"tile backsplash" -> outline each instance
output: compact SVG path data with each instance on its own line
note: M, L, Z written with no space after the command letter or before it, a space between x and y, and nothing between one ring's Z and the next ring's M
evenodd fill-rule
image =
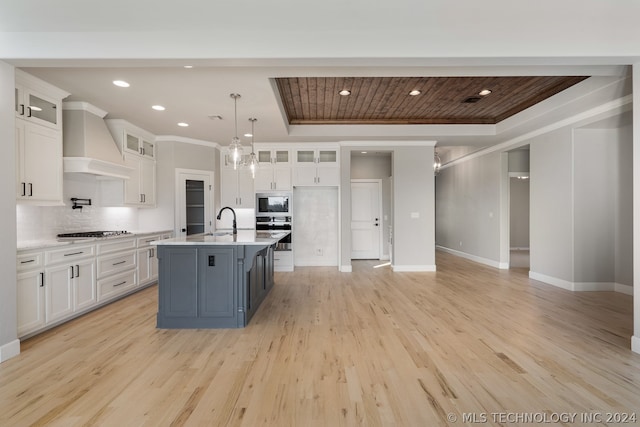
M129 231L138 229L138 209L130 207L100 207L99 192L95 177L79 174L65 174L64 185L64 198L65 206L35 206L18 204L16 208L17 220L17 242L55 239L57 234L69 232L103 230L125 230ZM83 206L83 209L72 209L71 197L86 198L92 199L92 206Z

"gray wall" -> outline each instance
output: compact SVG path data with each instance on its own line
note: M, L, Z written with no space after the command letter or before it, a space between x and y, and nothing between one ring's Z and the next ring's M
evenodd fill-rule
M434 175L432 166L434 150L431 146L419 146L417 147L398 147L394 149L393 158L393 195L394 199L393 208L393 263L394 269L411 268L415 267L418 269L431 267L435 268L435 220ZM411 217L416 212L419 218Z
M617 179L616 206L617 205L615 235L616 233L615 274L616 283L633 286L633 234L630 230L633 230L633 183L631 178L633 174L633 135L632 126L626 126L615 131L615 136L618 140L616 179Z
M571 129L565 128L531 139L530 146L530 271L536 273L568 281L573 280L573 212L572 193L573 189L572 162L572 140Z
M0 183L0 200L11 201L0 204L0 217L3 221L3 226L0 232L0 274L3 278L0 282L0 349L10 343L14 343L17 338L17 324L16 301L17 296L16 283L16 208L15 204L16 196L15 131L14 94L15 80L14 67L1 61L0 64L0 157L2 164L0 168L2 176Z
M510 180L510 199L509 197L510 207L509 213L510 239L510 248L529 248L530 204L529 205L530 191L530 184L529 180L519 179L513 176Z
M210 171L215 171L214 194L215 207L219 206L220 183L219 166L219 152L216 148L180 142L168 141L161 141L156 144L156 174L157 197L155 209L139 209L139 225L142 230L174 229L175 223L175 170L179 168Z
M500 153L494 152L441 170L436 179L436 243L440 246L498 263L500 262L500 219L501 209L500 201L502 161Z
M615 259L616 235L615 231L616 217L616 189L617 183L616 174L611 173L616 167L617 153L618 149L616 141L611 139L612 134L609 130L577 129L574 132L574 255L574 282L615 282Z

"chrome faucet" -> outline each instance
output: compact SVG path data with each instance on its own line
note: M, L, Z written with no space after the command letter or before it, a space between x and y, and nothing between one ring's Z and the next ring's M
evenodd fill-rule
M229 209L233 214L233 235L237 235L237 231L236 214L233 208L226 206L227 207L223 207L219 212L216 218L219 220L221 219L222 212L227 209Z

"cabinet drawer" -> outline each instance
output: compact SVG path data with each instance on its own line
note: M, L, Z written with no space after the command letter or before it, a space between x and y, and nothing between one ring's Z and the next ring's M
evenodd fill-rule
M73 246L68 246L64 249L60 250L45 251L45 264L48 265L64 262L68 262L96 255L95 254L95 245L87 245L81 246L71 245Z
M44 258L42 252L37 252L33 253L19 253L17 256L17 271L24 271L34 269L42 268L44 264Z
M136 286L136 275L135 270L123 273L104 279L98 280L97 286L98 292L98 302L100 302L111 298L130 290Z
M162 235L158 234L159 235L156 235L140 237L137 239L137 247L139 248L148 247L152 241L162 240Z
M274 251L274 268L283 267L293 267L293 256L292 251Z
M102 242L97 244L97 253L98 255L120 251L124 251L130 249L136 249L136 239L128 238L130 239L119 239L107 242Z
M135 268L136 264L136 255L134 251L117 254L110 256L102 256L98 257L97 274L99 278Z

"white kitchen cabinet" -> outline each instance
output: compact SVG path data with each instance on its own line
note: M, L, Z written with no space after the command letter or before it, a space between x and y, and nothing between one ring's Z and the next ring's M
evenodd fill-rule
M313 148L298 149L295 150L295 162L293 170L293 186L339 186L340 182L339 155L339 148L335 147L319 148Z
M128 180L106 180L100 181L100 187L102 203L105 206L123 206L146 207L155 207L156 201L156 163L154 160L135 155L128 153L124 153L124 159L125 165L133 169Z
M156 156L155 135L124 120L120 119L107 119L105 122L115 141L123 155L127 153L137 155L146 158L155 160Z
M45 292L45 316L47 324L70 317L73 313L83 311L96 303L96 280L95 245L70 245L63 248L45 251L45 280L44 284Z
M15 92L14 105L16 118L52 129L60 131L62 128L62 100L70 94L62 90L18 69L15 72Z
M153 235L151 236L138 237L137 241L138 251L137 249L138 272L138 285L141 286L157 280L158 276L158 268L157 251L155 246L150 246L150 242L163 239L163 235Z
M125 153L124 158L126 165L135 169L130 178L124 182L125 196L125 203L129 205L148 206L155 206L156 180L155 161L150 159Z
M45 293L44 282L45 278L43 269L39 268L17 274L17 320L18 336L20 337L39 329L45 326L46 321L45 316Z
M277 147L264 147L255 149L258 161L258 165L256 172L254 187L256 192L269 191L290 191L292 187L291 184L291 151L289 148Z
M18 202L45 205L63 205L63 187L62 135L60 131L18 119L15 122L16 166L16 197Z
M239 168L235 170L230 167L221 168L221 207L228 206L234 208L255 208L254 182L249 168Z
M124 151L129 153L141 155L141 156L153 159L155 159L155 144L152 142L144 138L131 133L125 130L124 136L125 140Z
M98 297L98 302L102 302L116 297L129 291L137 285L137 263L136 238L124 238L99 243L97 250L98 255L97 260L98 269L97 276L98 280L97 287Z

